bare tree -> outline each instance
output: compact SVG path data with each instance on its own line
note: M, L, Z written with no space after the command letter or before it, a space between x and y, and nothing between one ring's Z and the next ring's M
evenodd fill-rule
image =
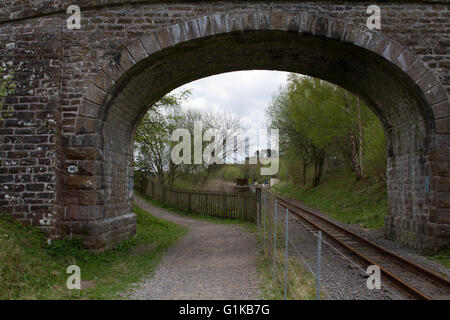
M202 122L205 130L211 129L216 132L215 140L213 141L215 150L220 153L223 159L227 158L243 147L243 143L242 139L237 139L238 143L235 143L235 137L243 137L245 127L240 119L234 115L229 113L208 111L202 115Z

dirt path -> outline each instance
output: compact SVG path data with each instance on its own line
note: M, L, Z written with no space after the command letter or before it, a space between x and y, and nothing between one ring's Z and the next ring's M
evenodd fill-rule
M156 207L135 196L135 202L143 209L158 217L186 226L189 230L188 234L179 242L169 249L163 258L154 275L143 281L130 294L130 298L135 299L259 299L259 280L256 270L256 261L260 247L256 240L255 234L250 233L238 226L212 223L175 214L161 208Z

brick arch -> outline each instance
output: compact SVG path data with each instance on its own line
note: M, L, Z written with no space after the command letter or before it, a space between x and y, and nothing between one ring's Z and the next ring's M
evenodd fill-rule
M448 124L439 120L439 113L448 118L448 99L446 91L419 57L396 41L378 32L369 31L364 26L351 24L314 14L273 10L266 12L230 13L206 16L172 25L141 37L127 46L104 66L85 94L77 117L76 134L70 137L65 154L65 166L73 162L82 169L78 174L65 176L65 184L95 184L94 192L88 192L84 199L66 202L66 223L71 234L83 236L87 246L97 249L108 247L132 234L135 229L135 219L131 211L131 195L127 188L131 175L132 137L135 126L150 104L171 90L187 82L221 72L276 67L277 70L304 73L333 82L361 95L379 116L387 132L389 155L388 172L389 212L386 222L387 236L417 248L427 248L445 245L448 241L449 224L448 209L440 172L447 170L442 159L448 139ZM196 71L183 64L182 58L194 58L189 52L200 52L206 60L208 49L217 61L195 62ZM292 45L288 62L275 51L259 56L261 50L268 52L271 48L257 46L266 41L275 45L274 50L282 50L281 44ZM343 57L339 61L339 50L361 54L365 57L355 61L356 67ZM369 81L371 86L355 81L369 75L371 70L388 84ZM228 43L242 49L249 47L254 54L241 51L242 58L236 52L226 53ZM327 64L327 48L337 56L334 66ZM312 64L316 51L319 67ZM378 88L385 98L375 95ZM255 57L261 62L248 61ZM299 44L306 44L304 52ZM233 57L237 60L232 64L229 60ZM150 89L146 92L143 84Z
M158 52L182 43L200 38L231 32L242 32L252 30L276 30L292 32L307 33L352 44L371 51L383 57L409 75L412 80L419 86L429 105L434 106L443 101L448 100L446 91L434 75L418 56L395 40L378 32L368 30L365 26L348 24L335 19L308 13L296 14L283 11L271 11L270 16L259 17L257 12L243 16L239 15L220 14L207 16L176 24L144 36L134 41L125 48L114 58L106 62L102 69L90 86L84 98L83 104L93 103L99 106L106 107L111 96L111 90L118 86L116 82L123 81L122 77L140 61ZM98 107L97 119L106 111Z

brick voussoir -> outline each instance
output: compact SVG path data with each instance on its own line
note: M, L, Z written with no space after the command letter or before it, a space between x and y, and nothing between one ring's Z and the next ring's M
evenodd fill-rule
M446 118L437 119L435 120L436 126L436 133L441 134L450 134L450 117L446 117Z
M186 33L184 29L184 25L180 23L171 26L168 28L174 45L178 44L182 42L185 42L187 39Z
M133 59L136 63L148 57L148 55L142 44L140 40L139 39L134 41L126 47L127 50L130 54Z
M84 99L89 101L98 105L101 105L103 102L106 96L106 92L99 88L95 85L91 85L88 92L87 93L84 98Z
M404 49L398 57L394 63L404 71L406 72L407 70L411 65L414 62L415 56L410 50L406 49Z
M402 46L396 41L392 39L390 39L390 40L382 54L388 61L395 63L395 62L403 50L404 50Z
M243 32L243 27L242 16L240 12L234 12L228 14L229 27L229 31L232 32ZM197 24L197 20L195 20L196 22Z
M162 50L173 46L174 44L169 28L163 28L156 32L156 37L158 40L159 45L161 49Z
M196 39L200 37L200 34L198 26L197 20L193 19L194 20L189 20L185 22L184 23L184 28L186 35L186 39L188 40L192 40Z
M212 16L213 23L214 29L214 33L216 34L225 33L229 32L229 28L228 23L229 22L227 18L228 18L227 14L217 14Z
M434 114L434 118L437 119L443 118L450 117L450 102L448 99L446 100L432 105L432 107Z
M102 70L114 81L115 81L119 80L122 75L123 75L125 71L122 69L117 61L111 59L105 63L105 65Z
M209 16L203 16L205 17L201 17L197 18L197 23L199 30L200 36L203 37L210 36L214 35L214 22L213 22L211 17Z
M96 78L93 83L99 88L103 90L104 92L108 92L109 89L113 86L115 81L103 70L101 70L99 74Z
M120 59L118 62L118 63L123 71L125 71L125 72L132 68L136 63L126 48L122 50L120 54Z
M449 100L444 88L438 83L432 87L432 88L425 92L425 93L426 98L431 106L435 105Z
M147 55L150 55L160 50L161 50L161 48L155 32L152 33L148 35L143 36L139 39L142 45L145 50Z

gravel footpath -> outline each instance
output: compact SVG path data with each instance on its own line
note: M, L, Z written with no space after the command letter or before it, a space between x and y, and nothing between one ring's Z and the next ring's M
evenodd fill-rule
M182 216L152 205L139 197L135 196L135 201L138 206L155 216L184 226L189 229L188 234L168 250L154 273L140 283L131 291L124 294L127 298L143 300L152 299L158 300L163 299L190 299L209 300L260 299L260 280L256 268L256 262L261 248L256 239L256 235L245 230L241 227L234 225L218 224Z

